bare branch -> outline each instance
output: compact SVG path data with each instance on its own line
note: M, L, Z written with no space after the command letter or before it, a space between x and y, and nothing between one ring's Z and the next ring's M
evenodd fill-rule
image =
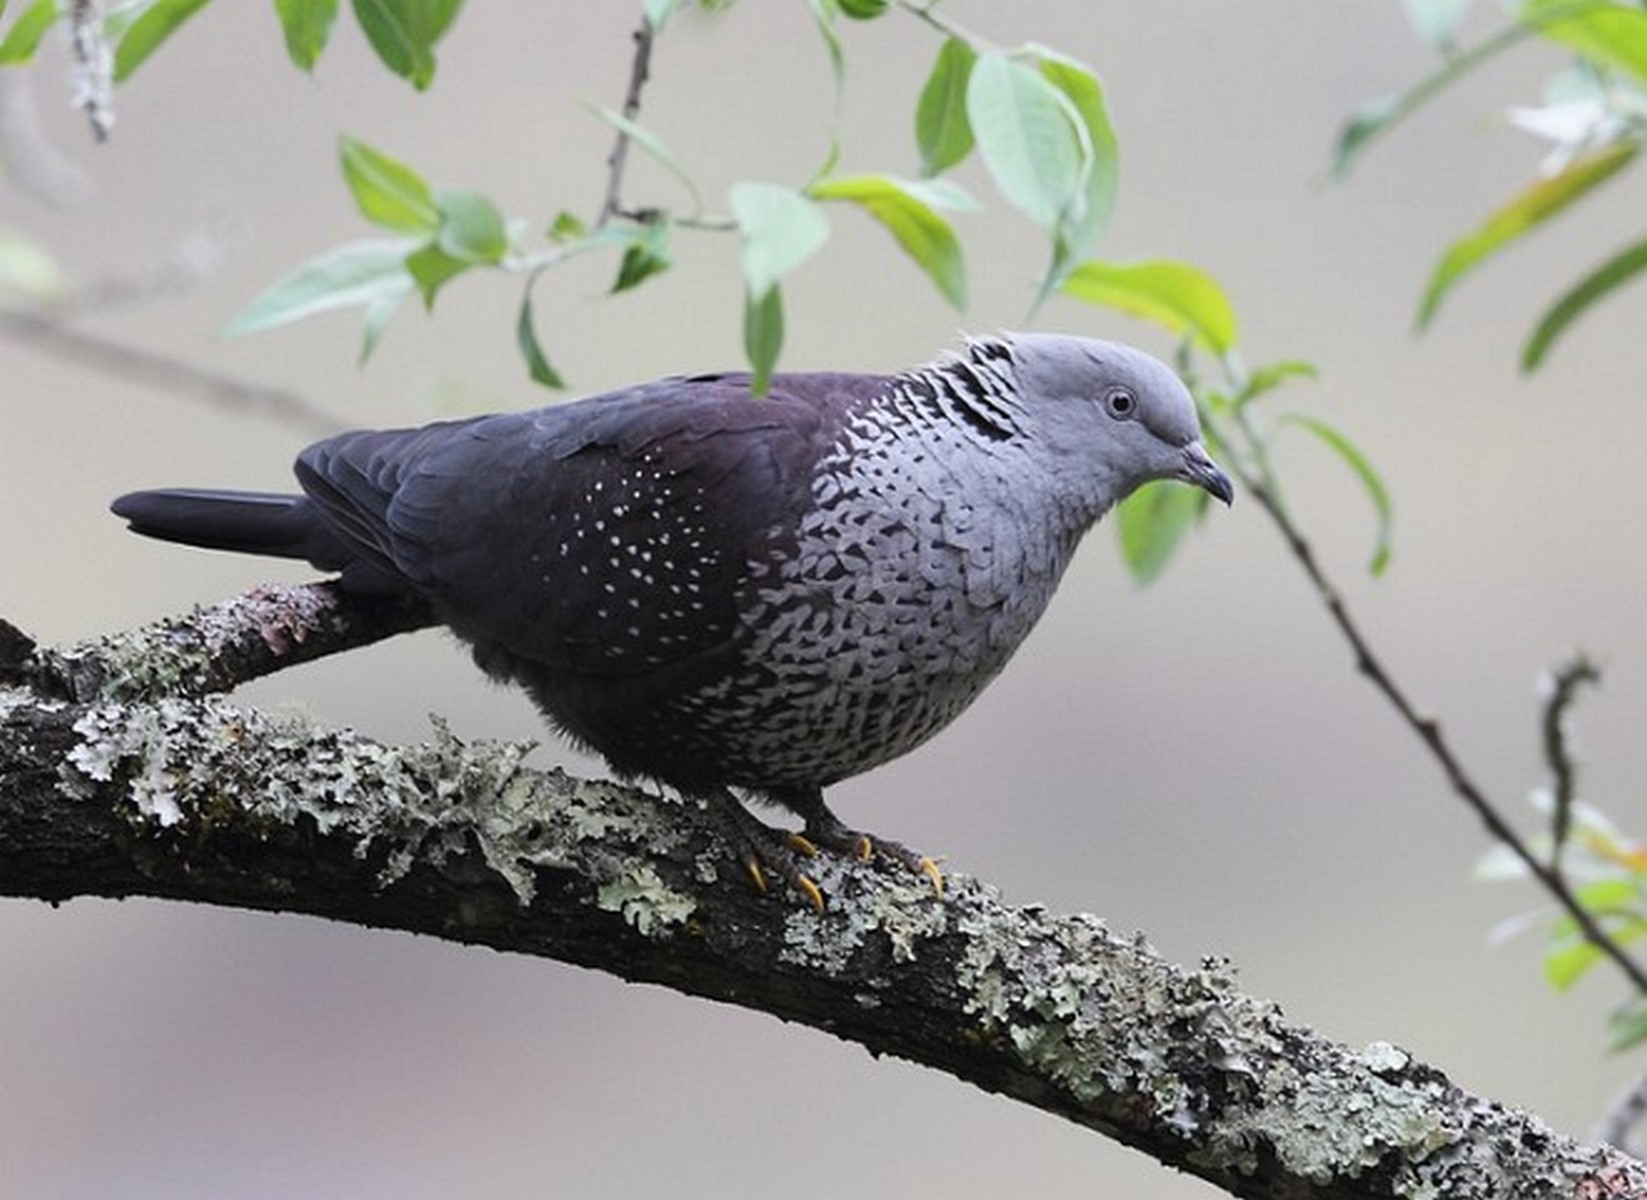
M1113 933L1097 918L1009 907L985 884L954 876L943 899L900 864L824 856L809 866L829 897L828 909L751 892L721 810L524 767L528 745L465 745L440 728L431 744L398 748L209 697L163 695L163 681L151 679L125 699L79 703L20 686L0 691L0 893L56 901L79 895L141 895L309 914L559 959L771 1013L934 1068L1104 1133L1243 1197L1555 1197L1647 1194L1647 1167L1607 1147L1582 1147L1529 1116L1470 1094L1387 1043L1355 1052L1284 1020L1275 1006L1239 992L1227 962L1170 965L1138 936ZM192 646L270 647L262 598L245 598L163 626ZM127 636L44 653L7 634L0 661L86 661L95 646L128 647ZM309 646L357 615L335 597L314 596ZM286 596L281 620L302 620L304 605ZM121 674L111 661L87 675L109 682ZM201 683L186 671L185 694Z
M640 113L642 93L649 77L651 51L656 33L649 18L643 15L633 37L634 47L629 84L621 112L627 120L634 121ZM620 129L607 160L608 172L606 191L596 226L604 226L612 217L629 215L622 204L622 192L631 141L628 131Z
M1452 749L1437 718L1420 712L1373 650L1341 596L1318 563L1312 549L1268 485L1236 462L1231 464L1246 489L1270 517L1353 652L1358 670L1382 693L1436 761L1455 793L1476 813L1492 837L1508 847L1546 891L1561 905L1585 937L1617 965L1639 993L1647 994L1647 971L1602 930L1591 913L1581 905L1558 870L1540 860L1470 775Z
M106 141L111 134L114 122L113 99L113 53L105 34L101 0L73 0L69 15L70 35L75 64L73 75L73 104L86 113L95 141Z
M1595 1140L1617 1147L1627 1153L1636 1154L1633 1132L1647 1114L1647 1076L1633 1085L1617 1099L1594 1131Z
M294 392L247 382L167 356L118 343L63 321L32 313L0 308L0 334L66 361L127 380L133 380L166 390L179 390L228 409L264 416L316 435L335 433L341 428L336 419Z
M1552 842L1549 861L1552 872L1561 873L1561 855L1570 835L1572 810L1576 797L1576 766L1567 743L1565 719L1581 686L1599 684L1599 671L1585 656L1579 655L1555 670L1549 679L1547 697L1541 721L1543 751L1552 775Z

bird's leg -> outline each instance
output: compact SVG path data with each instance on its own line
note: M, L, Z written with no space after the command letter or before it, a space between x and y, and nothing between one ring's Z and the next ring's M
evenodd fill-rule
M836 816L824 801L821 788L795 788L770 792L770 798L803 818L804 826L801 834L791 835L791 839L803 853L813 853L822 848L868 861L877 853L893 858L929 878L939 896L943 895L943 876L935 860L891 841L874 839L867 834L850 828Z

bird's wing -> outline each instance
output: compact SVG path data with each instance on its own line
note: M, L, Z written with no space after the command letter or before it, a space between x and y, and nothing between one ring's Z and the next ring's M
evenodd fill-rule
M741 375L668 380L565 405L402 431L350 433L310 448L299 460L298 477L341 536L375 564L387 566L432 600L457 632L554 669L595 673L639 673L721 647L735 630L739 589L751 561L774 552L808 503L812 467L852 405L875 394L885 381L863 376L779 376L767 398L753 398Z

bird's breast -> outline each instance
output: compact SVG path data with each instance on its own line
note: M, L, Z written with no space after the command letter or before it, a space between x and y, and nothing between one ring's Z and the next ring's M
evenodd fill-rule
M900 438L872 429L821 460L812 491L813 503L791 528L774 531L769 554L749 564L745 596L739 605L746 662L767 680L773 703L765 706L792 736L858 746L870 765L901 754L953 720L1004 666L1046 607L1079 536L1063 529L1044 500L1027 462L1014 459L1008 446L983 456L935 438Z

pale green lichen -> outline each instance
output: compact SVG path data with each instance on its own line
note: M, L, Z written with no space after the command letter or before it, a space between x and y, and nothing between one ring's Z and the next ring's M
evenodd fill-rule
M809 906L797 906L786 914L780 959L837 975L845 973L871 937L886 937L894 963L914 962L922 940L943 933L948 919L945 907L925 875L882 871L869 880L849 866L849 861L830 856L808 860L807 868L829 900L822 914Z
M1291 1063L1277 1062L1265 1073L1260 1094L1207 1129L1206 1145L1196 1156L1202 1161L1230 1163L1248 1171L1256 1168L1257 1147L1266 1146L1289 1172L1321 1184L1357 1175L1380 1164L1393 1150L1408 1162L1419 1161L1458 1139L1440 1115L1439 1084L1414 1085L1390 1082L1364 1072L1326 1072L1302 1074ZM1411 1195L1422 1195L1426 1185L1418 1184Z
M638 863L624 870L620 876L601 885L597 891L597 905L604 910L620 914L624 920L644 936L652 936L663 929L684 924L697 908L692 897L669 887L649 864Z
M1083 915L1053 918L1031 910L1003 910L962 923L969 940L959 979L968 990L968 1007L990 1032L1005 1039L1030 1069L1055 1082L1084 1105L1100 1101L1107 1095L1146 1096L1157 1119L1187 1140L1205 1124L1209 1104L1202 1078L1209 1070L1230 1079L1251 1080L1253 1054L1273 1046L1262 1005L1242 1005L1229 964L1210 959L1194 972L1168 967L1142 939L1117 936L1098 919Z
M72 676L88 668L100 682L100 694L108 699L128 701L200 694L222 684L213 677L224 648L245 638L248 630L255 631L272 652L297 644L324 622L336 602L327 590L311 585L276 585L270 584L220 603L134 629L95 638L54 652L64 671Z
M358 855L382 849L386 860L378 881L386 887L420 861L442 864L474 847L525 905L535 894L535 867L577 866L598 885L622 879L630 863L599 838L621 828L656 845L674 837L661 821L654 829L633 809L623 812L616 785L575 783L559 772L541 773L523 769L533 743L464 743L437 719L432 742L390 748L345 731L322 729L296 715L243 710L217 698L92 707L74 726L81 739L62 764L60 786L69 796L86 797L97 786L119 781L139 820L165 827L190 822L206 827L219 820L266 820L283 826L309 819L321 833L354 836ZM653 897L651 930L678 923L679 902L642 888L635 901Z

